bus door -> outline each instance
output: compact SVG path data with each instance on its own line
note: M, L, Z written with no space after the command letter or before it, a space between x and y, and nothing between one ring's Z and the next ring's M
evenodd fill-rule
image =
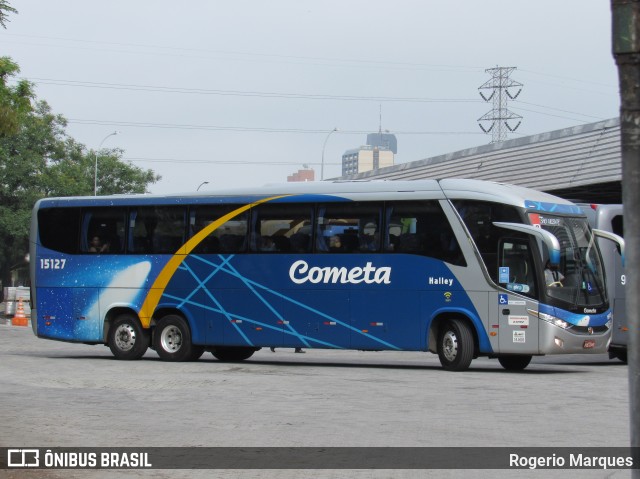
M533 257L528 239L505 238L499 242L498 271L498 283L505 289L490 293L490 317L489 332L498 332L498 339L499 353L531 354L538 351L538 320L536 316L529 314L530 306L534 304L531 298L537 297L536 278Z

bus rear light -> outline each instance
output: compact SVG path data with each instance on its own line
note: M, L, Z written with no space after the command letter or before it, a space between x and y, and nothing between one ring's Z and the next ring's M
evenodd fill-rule
M554 341L557 347L563 348L564 344L564 341L561 339L555 336Z
M371 321L370 326L382 326L385 324L381 322L372 322Z

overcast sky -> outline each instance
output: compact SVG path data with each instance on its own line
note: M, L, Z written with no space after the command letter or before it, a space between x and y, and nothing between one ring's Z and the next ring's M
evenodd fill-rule
M476 121L492 108L479 97L478 88L491 77L484 70L494 67L517 67L510 78L524 85L521 94L508 107L524 118L514 138L617 117L619 106L616 66L611 53L611 16L609 0L396 0L392 2L377 0L190 0L183 2L160 0L9 0L20 13L10 15L6 30L0 29L0 55L9 56L21 66L21 76L35 83L37 96L69 120L68 134L90 148L123 148L125 160L155 171L164 178L149 189L156 194L192 191L207 180L206 189L280 182L307 163L319 174L325 140L325 178L339 176L342 152L366 144L366 132L378 132L382 110L382 129L397 134L399 164L489 143L492 136L483 134Z

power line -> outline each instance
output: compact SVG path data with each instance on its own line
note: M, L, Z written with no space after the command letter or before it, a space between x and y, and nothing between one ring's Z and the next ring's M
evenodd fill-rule
M613 89L617 92L618 84L614 85L605 83L586 80L582 79L566 77L562 76L543 73L525 69L519 69L520 72L524 72L545 77L554 78L556 79L572 81L577 83L581 83L598 86L602 86L608 88Z
M436 103L482 103L482 100L444 98L444 99L413 97L357 96L345 95L300 94L295 93L225 90L155 86L153 85L121 84L113 83L40 78L32 77L25 80L42 84L52 85L137 91L142 91L181 94L210 95L247 97L291 99L349 101L391 102ZM526 102L516 99L515 104L529 105L593 119L602 120L602 117ZM543 115L579 121L585 121L572 117L556 115L543 112L521 108L516 108L525 111L529 111Z
M84 119L68 119L69 123L89 125L102 125L124 127L147 128L196 130L217 131L251 132L266 133L284 133L307 134L326 134L326 129L273 128L261 127L228 126L218 125L199 125L181 124L138 122L117 121ZM394 131L394 134L413 135L481 135L481 132L473 131ZM370 133L370 130L340 130L338 134L358 134L358 135Z
M388 102L444 103L482 103L479 99L441 99L431 98L409 97L364 96L346 95L308 94L273 92L226 90L169 87L149 85L123 84L111 83L39 78L24 78L29 81L42 84L64 86L140 91L205 95L240 96L247 97L280 98L318 100L357 101Z
M257 52L235 51L215 50L200 48L178 47L163 45L102 41L46 36L3 33L7 36L33 38L47 41L45 45L40 44L36 46L46 46L51 47L51 40L76 43L88 45L103 45L109 47L119 47L158 50L163 53L149 52L131 52L129 53L158 54L166 55L163 51L174 51L173 56L186 57L185 53L193 52L196 56L227 55L247 57L244 61L253 61L257 58L269 59L280 62L294 63L323 62L337 63L346 66L393 68L419 68L440 71L467 72L479 72L483 69L477 66L430 64L414 62L338 58L326 57L318 57Z
M122 159L124 160L134 162L165 163L196 164L214 164L237 165L260 165L271 166L278 165L292 166L300 165L300 161L270 161L230 160L213 160L191 159L163 158L130 157L127 157ZM341 165L341 162L325 162L325 165ZM308 162L307 160L306 165L321 165L321 162Z
M565 115L554 114L547 112L543 112L535 110L528 109L520 107L513 107L512 109L516 111L524 111L555 118L567 119L578 122L584 122L587 120L567 116ZM600 121L604 120L607 118L595 117L590 118L596 118ZM573 113L577 115L582 115L577 113ZM587 114L583 116L588 116ZM569 112L572 113L574 112ZM509 132L512 133L514 132Z
M521 104L526 105L535 106L549 110L554 110L559 112L568 113L573 115L577 115L593 119L600 121L606 119L598 116L590 115L572 111L561 109L533 103L528 102L524 102L517 99L513 101L516 104ZM522 108L518 108L525 111L529 111L545 115L554 116L561 118L565 118L578 121L584 121L582 120L578 120L574 118L566 117L559 116L533 110L526 110ZM518 109L517 107L513 109Z

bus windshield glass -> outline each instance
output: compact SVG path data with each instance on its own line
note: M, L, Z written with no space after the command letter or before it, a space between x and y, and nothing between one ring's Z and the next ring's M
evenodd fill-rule
M598 307L606 304L606 290L604 280L604 272L601 259L598 250L595 246L595 239L588 226L588 222L586 218L555 216L547 214L529 213L529 217L532 225L538 226L550 232L558 239L561 248L560 263L553 266L549 261L545 261L545 277L546 293L549 298L561 302L570 309L588 307Z

